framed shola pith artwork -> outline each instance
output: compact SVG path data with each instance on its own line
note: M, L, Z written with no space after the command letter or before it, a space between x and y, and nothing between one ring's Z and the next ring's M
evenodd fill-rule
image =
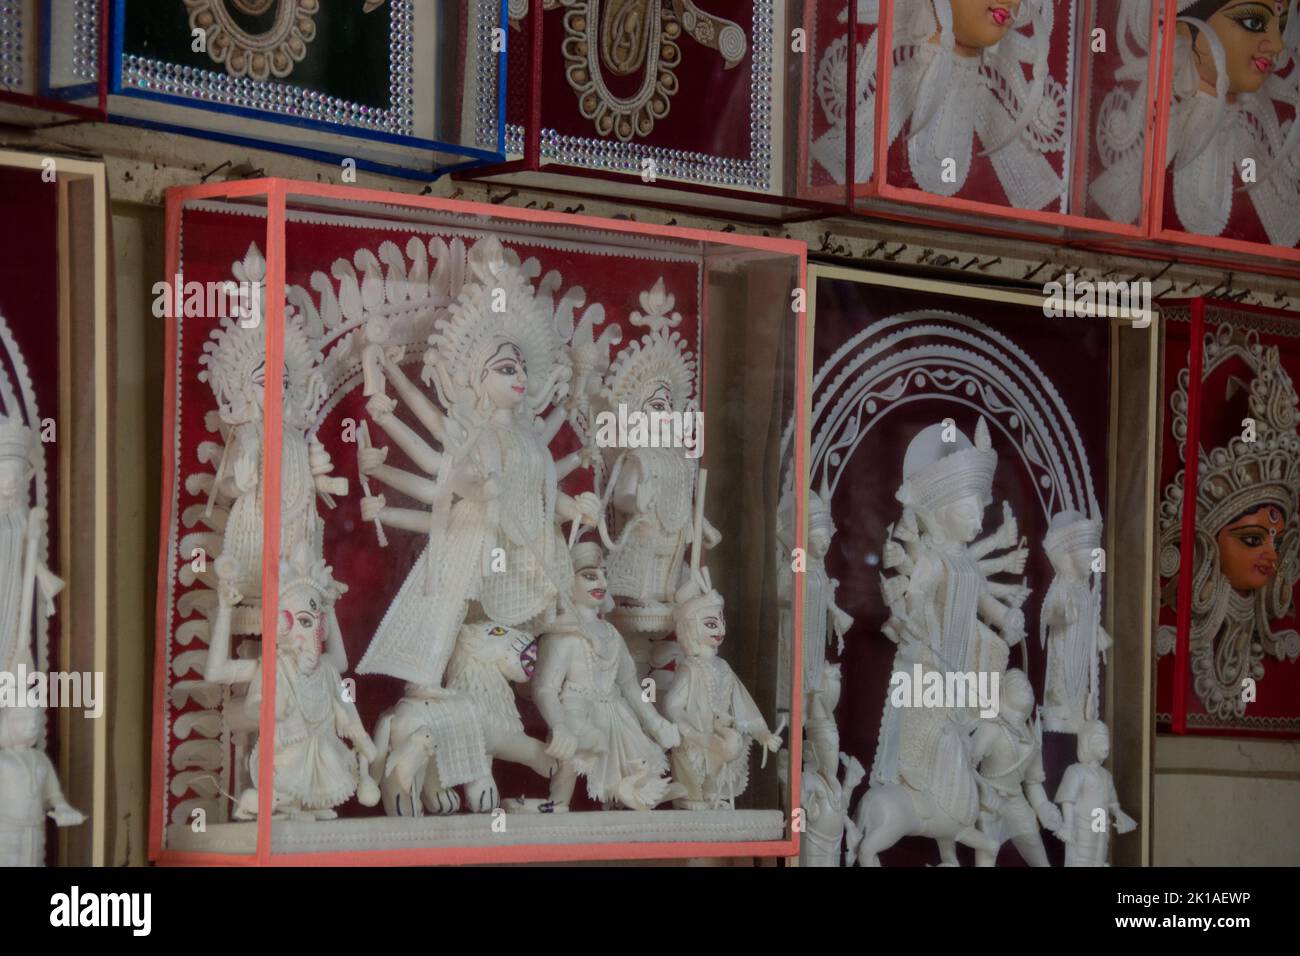
M65 157L0 151L0 215L24 228L6 230L0 240L0 796L0 866L104 865L108 830L108 734L113 686L108 643L110 597L116 577L110 552L112 529L109 488L112 477L111 327L108 297L108 200L103 164Z
M330 4L313 0L114 0L109 109L114 120L200 135L332 161L353 160L357 166L409 177L423 177L501 156L505 50L501 42L506 0L456 0L434 4L405 0L349 0Z
M777 672L779 618L803 609L776 590L779 426L803 406L802 244L278 180L175 189L169 196L168 274L182 276L187 296L169 315L151 852L160 863L403 863L794 855L798 795L779 774L800 702Z
M1042 296L817 265L810 288L813 329L806 550L788 565L783 586L804 590L802 643L804 860L806 865L1105 865L1114 854L1142 855L1135 829L1148 826L1149 704L1153 545L1150 478L1156 315L1048 316ZM792 463L781 513L790 529L795 480ZM784 435L791 451L798 437L793 422ZM793 654L793 620L782 631Z
M1157 646L1157 724L1176 733L1294 738L1300 735L1300 645L1295 597L1300 575L1300 530L1296 511L1300 498L1300 403L1294 383L1300 372L1295 321L1288 313L1207 300L1193 300L1168 307L1164 394L1166 419L1159 507L1161 607Z
M0 4L0 121L17 126L29 127L68 122L70 117L83 120L104 119L108 84L104 58L110 0L3 0Z

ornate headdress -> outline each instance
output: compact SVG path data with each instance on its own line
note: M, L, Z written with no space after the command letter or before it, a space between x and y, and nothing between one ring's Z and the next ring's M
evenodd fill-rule
M629 410L638 410L660 387L666 387L672 395L673 411L688 410L693 403L697 364L683 337L673 329L681 322L681 314L672 311L675 300L666 290L661 277L652 289L640 295L640 304L645 313L632 312L629 319L633 325L648 326L650 331L639 340L631 342L613 361L607 374L603 397L612 409L624 404Z
M250 245L243 260L232 264L232 272L243 287L252 289L253 301L237 309L237 314L223 319L204 344L199 363L204 367L197 377L209 384L218 402L223 421L232 426L259 418L263 404L264 386L255 381L258 372L265 370L267 321L260 306L265 294L266 263L255 243ZM286 408L294 412L293 424L306 425L324 397L323 383L313 372L323 358L306 333L302 315L286 313L284 328L284 374L283 391Z
M279 588L282 595L295 590L305 590L313 592L318 596L323 607L330 607L348 590L347 586L333 577L331 567L312 555L311 550L305 542L300 542L289 557L281 561Z
M431 373L449 409L476 395L482 370L501 346L508 343L519 349L527 374L526 407L536 414L558 398L562 368L567 368L562 341L555 324L555 307L531 282L538 266L534 260L522 264L516 252L505 248L494 236L479 241L468 253L469 276L445 316L437 322L425 356L426 376ZM547 281L542 292L551 287Z
M992 482L997 463L997 453L993 451L986 421L982 416L977 425L974 445L962 432L955 430L955 441L943 441L944 432L952 426L941 423L930 426L920 432L909 445L904 460L904 481L895 496L899 502L922 514L927 514L967 496L975 496L985 508L992 502Z
M1052 559L1062 558L1080 550L1092 551L1100 546L1102 529L1101 523L1073 510L1065 510L1053 516L1043 542L1044 549Z

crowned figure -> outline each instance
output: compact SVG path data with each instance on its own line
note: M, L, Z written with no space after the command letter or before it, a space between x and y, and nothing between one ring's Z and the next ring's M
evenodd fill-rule
M1228 414L1228 428L1236 428L1224 444L1204 450L1211 442L1203 434L1199 443L1189 645L1194 691L1208 714L1220 724L1242 724L1247 709L1246 680L1261 681L1265 676L1265 657L1294 663L1300 653L1300 636L1295 629L1274 629L1272 622L1292 614L1294 584L1300 579L1300 437L1297 433L1300 400L1275 346L1262 347L1256 332L1224 326L1205 340L1205 376L1229 362L1243 364L1254 376L1247 384L1234 374L1227 383L1229 401L1239 396L1245 383L1247 410L1255 432L1245 436L1237 424L1243 416L1235 411ZM1185 472L1180 470L1167 488L1160 509L1160 574L1169 579L1161 599L1168 607L1177 608ZM1184 369L1172 399L1175 434L1186 434L1188 372ZM1158 653L1170 653L1175 646L1174 628L1165 625L1158 636Z
M1295 0L1176 0L1177 20L1166 160L1173 206L1182 229L1203 235L1222 236L1243 205L1249 206L1271 244L1290 248L1300 243L1300 125L1292 119L1300 91L1300 68L1294 64L1300 51L1300 4ZM1134 92L1115 91L1103 102L1098 119L1098 148L1105 171L1092 184L1092 195L1115 221L1135 222L1140 211L1147 104L1145 77L1153 44L1150 37L1151 6L1143 0L1121 0L1116 46L1123 60L1116 79L1133 81Z
M671 721L661 716L643 695L632 658L619 632L602 617L608 603L605 561L601 547L593 541L581 541L572 548L574 574L564 613L543 627L534 686L534 701L551 731L545 753L561 762L550 783L551 809L567 812L578 776L584 776L589 797L604 804L646 811L683 793L668 777L669 763L664 751L680 743L679 732Z
M896 496L905 509L901 519L889 529L883 564L894 576L882 578L882 590L892 614L882 630L899 647L893 671L911 674L918 663L923 671L1001 675L1008 667L1010 648L1024 639L1025 627L1021 606L1029 593L1023 583L1005 584L992 580L997 574L1022 574L1027 553L1008 505L1003 504L1003 523L999 530L979 541L984 512L992 500L992 482L997 463L985 420L979 419L973 444L950 420L923 429L910 443L903 462L903 482ZM922 792L937 788L938 803L965 804L964 787L949 794L942 789L963 780L968 759L964 739L977 707L952 708L941 721L932 709L896 708L887 697L871 777L872 784L904 782Z
M956 196L967 184L976 150L989 161L1010 206L1038 211L1064 199L1064 181L1046 157L1064 154L1068 129L1067 92L1048 67L1056 16L1051 0L1008 0L994 5L982 0L911 0L895 4L888 144L905 134L910 173L921 190L941 196ZM840 38L828 46L818 70L817 92L831 129L813 144L812 155L839 183L845 181L847 96L856 95L855 176L864 182L873 169L878 29L857 51L857 76L845 83L848 37ZM879 0L857 0L859 25L879 22Z
M685 651L676 679L661 700L663 713L677 726L682 740L671 752L674 777L687 791L674 805L681 809L714 809L720 806L734 807L735 799L746 790L749 778L749 751L754 741L771 753L780 749L781 737L771 731L752 697L726 661L717 655L726 633L723 597L712 588L707 569L701 569L679 590L674 615L677 639Z
M1102 660L1113 642L1101 624L1101 573L1094 573L1094 562L1101 546L1101 523L1074 511L1063 511L1052 517L1043 545L1055 571L1040 613L1040 639L1047 652L1043 725L1048 732L1077 733L1084 720L1099 719L1100 691L1099 656Z
M651 657L646 641L664 637L672 628L675 591L683 584L683 567L692 539L693 508L703 436L696 426L698 409L695 399L696 361L679 332L671 330L681 322L681 315L672 311L674 300L659 280L651 291L641 294L643 313L633 312L629 321L651 330L621 351L610 365L601 397L607 417L629 418L649 425L641 433L646 440L608 448L607 523L614 540L607 540L609 588L616 605L610 619L626 634L635 658ZM702 546L712 548L720 539L719 533L705 520Z
M390 360L383 369L402 399L442 448L438 451L396 414L398 400L378 391L366 405L372 419L424 473L420 475L385 464L387 448L371 448L358 458L362 473L426 505L425 509L390 507L382 494L362 500L363 519L427 536L429 542L392 602L357 669L361 673L382 673L431 688L440 687L461 626L469 614L527 630L553 616L557 600L572 589L573 567L558 526L564 520L599 521L600 502L591 492L572 498L557 489L564 474L547 447L565 421L564 398L571 372L550 304L516 254L489 237L468 252L463 286L437 320L424 357L423 381L434 389L441 409L425 398Z

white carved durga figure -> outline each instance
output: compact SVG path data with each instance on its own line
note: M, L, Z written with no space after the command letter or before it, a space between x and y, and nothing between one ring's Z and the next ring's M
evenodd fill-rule
M1021 606L1029 594L1024 584L1002 584L992 579L1001 573L1022 574L1027 554L1009 507L1004 502L1002 527L979 541L997 462L984 418L979 419L973 444L950 421L924 428L909 445L903 464L903 483L896 496L904 506L903 517L890 529L882 564L895 575L882 578L882 592L892 614L882 631L899 646L893 670L910 674L917 663L926 671L1002 674L1008 667L1010 648L1026 636ZM903 708L893 706L887 694L869 790L860 802L856 817L860 863L878 865L878 854L908 834L935 837L945 864L955 864L955 841L996 854L997 845L975 829L979 803L970 738L975 708Z
M386 448L362 450L358 458L362 474L416 500L427 509L390 507L382 494L362 500L363 519L428 536L428 545L400 589L358 667L359 673L382 673L430 688L439 688L461 626L474 604L486 619L526 629L553 616L557 600L569 591L574 574L558 523L577 519L594 526L599 520L599 499L589 492L574 498L559 491L558 482L586 459L577 452L557 464L548 447L564 423L568 409L558 402L566 395L571 372L556 323L557 309L550 297L560 280L553 272L534 289L535 262L523 263L493 237L479 241L466 256L455 248L448 252L462 281L436 324L424 357L424 381L433 387L441 408L412 384L387 352L372 353L409 411L441 447L438 451L396 414L398 401L377 390L366 406L372 418L423 473L417 474L385 464ZM582 291L565 296L568 311ZM538 414L554 405L544 420Z
M264 82L269 78L283 79L291 74L295 66L306 57L308 47L316 35L315 18L321 7L320 0L184 0L191 29L201 31L206 35L206 50L213 63L223 64L230 75ZM272 18L264 30L256 32L252 29L253 19L271 14ZM364 0L363 13L369 13L384 5L385 0Z
M1271 244L1290 248L1300 243L1300 125L1294 117L1300 97L1300 21L1298 0L1178 0L1174 64L1173 102L1170 109L1166 160L1179 224L1187 231L1210 236L1222 235L1238 202L1249 201ZM1140 209L1147 60L1150 55L1150 5L1140 0L1121 0L1118 49L1124 61L1116 79L1132 81L1136 92L1115 91L1104 100L1099 117L1098 146L1106 170L1092 186L1092 195L1115 221L1135 222Z
M1047 157L1064 154L1069 126L1066 88L1048 70L1057 6L1049 0L909 0L895 4L888 143L892 144L905 129L910 171L921 190L943 196L955 196L965 187L976 151L989 160L1010 206L1038 211L1064 199L1064 181ZM812 156L839 184L847 177L847 36L828 45L817 70L817 94L830 129L813 143ZM865 183L873 171L878 32L856 50L857 76L852 79L855 102L855 179ZM879 23L879 0L857 0L859 24Z
M583 116L591 121L598 135L626 142L650 135L656 122L667 116L679 87L676 71L683 57L678 44L684 33L703 46L720 53L726 70L733 68L745 58L749 44L745 31L735 23L707 12L692 0L545 0L544 9L564 8L565 35L562 48L567 65L566 74ZM611 90L609 77L616 87L631 77L641 81L626 97ZM510 18L519 20L528 12L525 0L511 1Z

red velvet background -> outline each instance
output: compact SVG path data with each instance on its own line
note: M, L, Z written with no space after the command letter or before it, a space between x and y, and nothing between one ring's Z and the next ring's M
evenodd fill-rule
M705 9L711 14L737 22L751 42L744 58L732 69L725 69L721 55L682 32L677 41L681 63L675 70L679 86L666 116L656 121L650 135L632 139L631 144L695 152L742 161L750 158L751 77L753 50L753 0L710 0ZM535 95L540 95L542 127L567 135L619 144L617 137L600 137L591 121L580 114L578 99L566 76L567 62L563 53L565 7L560 7L544 13L544 47L541 84ZM511 29L508 43L510 86L507 92L509 122L528 125L530 121L529 91L535 89L528 69L535 4L521 29ZM605 81L614 95L629 96L639 88L642 73L620 78L606 70Z
M332 458L335 475L349 479L349 492L331 512L319 497L316 506L325 523L325 560L349 589L335 607L352 667L361 659L384 613L428 540L421 535L389 528L387 549L379 548L373 525L362 521L355 445L343 441L345 420L367 421L361 389L357 387L333 409L317 432ZM621 327L624 341L610 351L615 354L646 331L629 323L630 312L642 309L638 297L662 276L683 319L677 329L696 351L699 329L699 263L695 260L656 260L651 252L622 250L607 255L581 249L564 249L540 239L505 242L525 259L537 257L544 275L554 268L564 279L557 296L575 285L586 289L586 304L603 303L606 321L594 330L595 337L610 323ZM187 211L183 221L184 281L223 281L231 277L231 263L242 257L251 241L265 251L265 219L199 210ZM307 286L313 270L327 270L338 257L350 260L359 247L374 251L388 238L403 248L413 229L289 222L286 227L286 284ZM210 387L197 379L199 357L215 321L186 319L182 328L179 391L181 406L177 435L181 482L178 512L203 498L187 494L182 486L186 475L207 470L197 459L198 442L214 438L203 429L202 416L216 406ZM376 718L401 697L402 682L390 677L348 674L357 680L357 704L367 729L373 729ZM546 796L547 784L529 770L500 762L494 766L504 796ZM371 423L372 443L390 446L389 464L415 470L396 445ZM529 701L520 701L528 733L545 740L547 730ZM569 494L591 489L590 471L577 470L560 485ZM557 458L579 446L567 425L551 446ZM423 507L372 481L372 494L384 493L390 506ZM383 811L362 808L353 800L339 810L343 816L374 815ZM403 366L409 378L418 383L419 364ZM585 793L580 783L575 809L584 809ZM422 435L422 427L402 410L398 413ZM168 753L179 742L173 736L167 740ZM451 234L421 230L423 237ZM172 718L196 705L170 711ZM182 621L173 611L173 628ZM173 642L173 653L185 649Z
M0 229L0 312L11 330L33 381L39 416L56 420L56 442L44 446L48 493L48 568L65 579L60 551L59 464L57 438L70 436L69 423L61 418L59 404L59 311L58 184L42 181L40 171L0 167L0 219L7 227ZM49 618L50 667L57 670L62 622L57 612ZM57 765L57 715L52 709L47 718L47 751ZM52 822L47 827L47 854L55 854L57 845ZM13 367L6 360L4 370L16 392L20 383ZM4 409L7 414L16 414L18 410Z
M902 480L902 460L909 443L919 430L950 415L970 438L978 417L972 409L935 398L894 404L885 420L877 423L849 460L833 497L832 512L837 531L827 561L829 574L840 581L836 603L855 619L843 655L843 691L837 711L842 751L858 758L870 772L896 647L879 630L889 616L879 589L880 557L888 525L898 520L903 508L893 497ZM1044 319L1041 310L823 278L818 283L813 367L816 373L849 338L880 319L916 309L943 309L973 318L1008 336L1047 374L1074 417L1086 449L1099 504L1105 510L1109 387L1109 333L1105 323L1076 319ZM1041 705L1046 659L1040 644L1038 614L1053 573L1041 544L1048 522L1005 436L995 428L990 431L1000 458L994 481L992 506L985 511L983 535L994 532L1001 523L1001 501L1009 501L1031 552L1025 573L1032 593L1024 606L1030 678ZM1074 735L1044 734L1044 760L1048 797L1054 796L1063 772L1076 759ZM939 862L934 840L907 837L881 856L884 865L925 865ZM1063 862L1063 846L1044 831L1044 844L1054 866ZM1020 865L1019 853L1008 842L999 856L999 865ZM1110 573L1124 573L1124 556L1111 555L1107 566ZM928 339L919 334L905 338L907 348L924 347ZM973 865L973 854L959 847L963 865ZM1023 666L1021 652L1012 648L1012 666Z

